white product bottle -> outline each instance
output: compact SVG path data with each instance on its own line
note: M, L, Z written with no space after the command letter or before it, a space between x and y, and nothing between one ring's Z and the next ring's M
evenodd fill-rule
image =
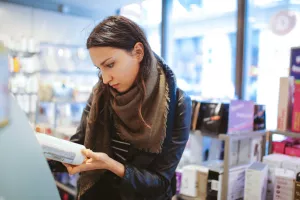
M55 160L64 163L75 165L79 165L83 163L86 158L82 153L82 149L87 149L82 145L65 140L61 139L51 136L45 134L37 133L36 136L43 150L44 154L47 159Z

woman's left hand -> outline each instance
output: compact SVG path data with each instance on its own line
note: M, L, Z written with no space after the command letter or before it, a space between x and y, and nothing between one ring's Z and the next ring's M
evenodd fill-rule
M80 165L77 165L77 166L64 163L63 163L66 167L70 175L75 174L81 172L93 170L102 169L108 169L108 162L110 158L109 157L107 154L99 152L98 153L91 151L93 150L86 149L81 152L88 158Z

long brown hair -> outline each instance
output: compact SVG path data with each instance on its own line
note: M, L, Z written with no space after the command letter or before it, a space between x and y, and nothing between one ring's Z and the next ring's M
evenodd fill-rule
M86 43L87 49L94 47L112 47L121 49L125 50L129 53L131 53L134 47L137 42L141 42L144 47L144 55L143 59L140 64L140 68L136 80L136 84L141 94L141 100L139 104L139 116L146 127L151 128L144 119L142 113L142 104L145 98L146 92L145 80L148 78L150 71L150 67L154 61L154 57L152 51L144 33L140 27L135 23L129 19L125 17L121 16L112 16L107 18L98 24L93 30L89 36ZM94 93L95 103L95 107L96 111L92 112L93 114L89 117L90 122L95 122L97 119L99 111L99 99L103 94L105 98L104 103L109 102L110 95L108 93L108 86L103 84L102 83L103 87L96 89ZM104 107L108 107L105 104ZM102 78L100 74L100 79Z

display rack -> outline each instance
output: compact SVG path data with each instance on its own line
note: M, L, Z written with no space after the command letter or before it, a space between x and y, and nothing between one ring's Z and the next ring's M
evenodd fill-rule
M38 95L38 91L27 91L23 88L25 90L17 91L13 91L10 87L10 91L15 97L18 100L19 104L23 106L28 108L28 110L23 109L27 116L29 120L32 124L35 124L36 120L35 114L36 116L37 101ZM18 59L20 60L26 58L30 58L34 56L39 55L40 52L19 51L13 50L9 50L9 54L12 58L13 59ZM36 76L38 73L38 71L31 72L27 72L23 70L21 65L21 68L16 71L10 71L10 79L11 81L15 79L15 76L19 75L23 75L24 77L29 78ZM23 102L25 101L21 100L24 96L27 96L29 101L27 102ZM10 67L14 68L13 66ZM27 103L27 105L24 104Z
M251 139L255 138L262 137L262 145L261 147L262 157L265 155L267 131L263 130L261 131L256 131L238 132L231 134L212 134L202 133L199 131L194 131L193 133L200 136L210 137L224 141L225 145L224 150L224 155L223 174L222 185L221 196L221 200L226 200L227 198L228 191L229 177L229 170L236 167L240 166L236 166L230 167L230 151L233 140L234 141L246 139ZM179 199L188 200L198 200L199 198L188 197L183 195L179 195ZM244 165L246 164L241 164Z
M56 133L59 132L58 136L70 136L71 132L66 134L60 134L62 131L59 131L58 128L69 129L75 129L79 123L79 120L77 116L78 112L77 111L74 115L73 110L83 110L83 106L87 101L92 88L98 79L98 70L93 65L88 56L88 52L84 46L78 45L57 44L45 43L40 43L41 49L40 59L41 65L39 73L41 80L44 80L41 83L36 115L36 122L38 126L51 129L51 131L56 137ZM68 107L74 108L70 114L62 111L64 108L69 109ZM66 115L74 120L65 120L67 116ZM76 132L74 131L72 135Z

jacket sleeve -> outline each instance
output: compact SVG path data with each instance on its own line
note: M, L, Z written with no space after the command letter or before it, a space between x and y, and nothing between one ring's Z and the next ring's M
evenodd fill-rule
M121 185L122 189L134 190L141 194L148 197L155 196L159 196L165 193L171 184L171 180L175 173L175 171L180 160L184 150L189 137L190 126L191 120L191 99L182 92L179 96L177 102L177 106L175 112L175 118L173 131L170 142L167 148L163 149L162 153L158 155L152 163L150 167L146 169L137 168L131 165L125 165L125 175L121 181Z
M84 144L85 133L87 120L87 117L89 113L91 106L93 96L92 92L83 111L80 123L76 130L76 132L70 139L70 141L76 143L80 144ZM65 172L67 171L64 165L58 161L50 160L48 162L50 168L52 172Z

